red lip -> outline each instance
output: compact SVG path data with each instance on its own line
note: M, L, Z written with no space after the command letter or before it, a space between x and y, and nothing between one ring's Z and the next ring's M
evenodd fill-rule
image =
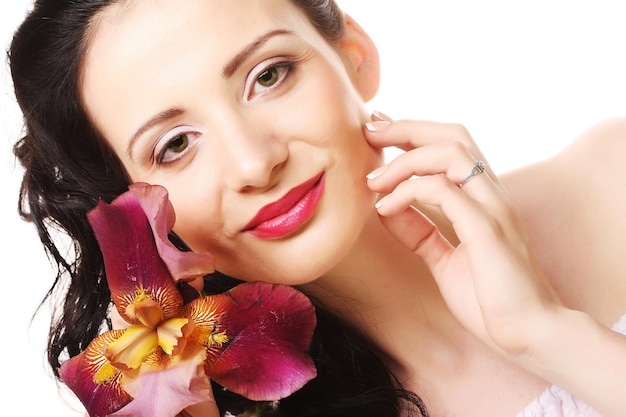
M280 199L261 208L250 222L245 226L244 231L248 232L259 238L277 238L285 235L297 229L307 220L311 217L317 207L323 193L324 185L324 175L321 173L317 175L291 190Z

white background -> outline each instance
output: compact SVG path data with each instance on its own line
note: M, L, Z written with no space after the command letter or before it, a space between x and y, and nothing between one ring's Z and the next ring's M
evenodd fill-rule
M626 115L626 25L623 20L622 0L528 0L524 1L466 0L408 1L339 0L340 5L359 22L378 44L382 61L381 93L369 106L397 118L406 117L463 123L468 127L497 172L502 172L553 154L590 126L608 117ZM44 346L48 313L45 309L29 328L31 316L53 279L53 274L31 226L22 222L16 214L16 201L21 172L11 153L11 146L21 133L20 114L12 95L11 84L5 65L2 69L0 99L0 165L2 169L1 219L4 243L1 250L2 279L6 284L0 294L1 351L3 388L0 394L3 415L56 416L82 415L71 396L60 394L45 365ZM0 3L0 24L3 46L7 46L11 35L31 3L25 0L11 0Z

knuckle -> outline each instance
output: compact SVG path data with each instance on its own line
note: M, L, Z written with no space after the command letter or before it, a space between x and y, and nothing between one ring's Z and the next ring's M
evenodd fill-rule
M473 143L469 130L462 124L456 123L450 124L451 133L452 137L457 141L462 144L468 149Z

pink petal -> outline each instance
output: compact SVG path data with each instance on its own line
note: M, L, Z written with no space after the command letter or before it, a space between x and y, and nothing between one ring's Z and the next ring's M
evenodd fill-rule
M175 216L174 211L168 199L168 193L164 187L142 183L136 183L129 186L130 192L134 194L145 212L153 230L159 253L176 281L181 280L189 281L195 278L214 272L214 257L208 252L183 252L176 248L167 237L175 222Z
M314 307L306 296L289 286L256 282L241 284L224 294L197 299L184 308L183 312L200 326L213 326L217 323L210 321L217 319L218 331L225 331L229 341L221 347L215 346L209 348L206 369L208 375L213 379L230 390L253 400L274 401L290 395L316 376L316 368L307 353L316 323Z
M167 369L145 372L137 378L123 383L126 389L134 394L134 399L123 408L111 415L118 417L173 417L189 406L213 400L210 380L204 372L203 365L204 354L202 352L188 360L178 362Z
M104 417L126 405L132 398L122 388L120 382L122 375L118 370L112 379L105 383L95 383L94 378L104 367L111 366L103 354L106 345L121 335L124 331L111 331L95 338L84 352L64 362L60 369L60 375L65 384L73 391L85 407L91 417Z
M126 307L133 302L138 290L144 291L162 306L165 317L171 317L177 313L182 303L182 299L168 270L157 250L151 227L139 202L132 193L126 192L109 204L100 201L97 207L88 214L88 219L98 240L104 259L108 283L113 299L119 312L126 321L136 324L137 320L130 318L126 313Z

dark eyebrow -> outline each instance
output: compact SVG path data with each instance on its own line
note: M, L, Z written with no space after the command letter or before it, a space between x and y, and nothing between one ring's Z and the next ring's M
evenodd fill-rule
M134 144L144 133L152 128L157 125L180 115L183 113L183 110L179 108L169 108L157 114L141 126L133 135L129 141L127 151L128 155L132 158L131 152Z
M237 69L252 53L263 45L271 38L275 36L288 34L292 34L294 32L282 29L277 29L268 32L265 34L259 37L254 41L248 45L225 65L223 69L223 76L226 78L230 78Z

